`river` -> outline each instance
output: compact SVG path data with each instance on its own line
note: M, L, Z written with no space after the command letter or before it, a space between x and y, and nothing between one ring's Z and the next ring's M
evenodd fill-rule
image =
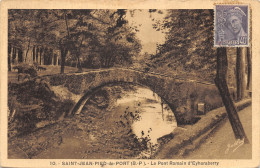
M135 86L135 91L128 92L121 98L117 100L116 105L118 109L132 107L134 111L138 111L140 119L133 122L131 126L134 134L139 138L146 137L150 137L151 144L157 144L157 139L172 132L177 126L177 123L173 113L167 104L164 104L159 96L155 93L150 90L150 89L138 86Z
M83 108L81 113L74 117L65 121L69 127L63 129L62 134L58 135L61 139L59 144L42 152L32 158L61 159L108 159L149 158L158 147L159 145L158 139L172 132L177 127L177 123L173 113L167 104L164 103L159 96L148 88L139 86L122 84L123 85L112 85L104 87L89 99Z

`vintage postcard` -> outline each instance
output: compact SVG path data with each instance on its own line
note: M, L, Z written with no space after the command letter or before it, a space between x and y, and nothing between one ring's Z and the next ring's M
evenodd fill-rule
M114 0L110 1L74 0L23 0L1 0L1 83L0 106L1 112L0 167L51 167L55 168L72 167L101 167L116 168L141 167L145 168L176 167L218 168L225 167L260 167L260 162L260 99L259 87L260 83L259 32L260 2L245 0L238 1L216 0L154 0L132 1Z

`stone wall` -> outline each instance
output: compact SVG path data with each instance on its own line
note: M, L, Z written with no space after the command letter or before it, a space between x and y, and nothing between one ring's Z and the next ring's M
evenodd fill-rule
M178 124L188 124L192 122L197 115L197 103L205 103L205 112L222 106L222 101L217 89L214 84L205 83L196 81L190 80L181 79L177 77L171 77L163 76L158 74L146 73L134 70L117 68L118 69L112 69L100 70L88 72L73 74L69 74L46 76L50 82L51 85L56 86L61 85L69 89L68 90L77 95L81 95L82 99L74 106L78 110L80 105L94 92L100 88L108 84L113 83L120 83L124 82L137 84L142 86L146 86L156 93L161 97L163 101L169 105L174 113Z

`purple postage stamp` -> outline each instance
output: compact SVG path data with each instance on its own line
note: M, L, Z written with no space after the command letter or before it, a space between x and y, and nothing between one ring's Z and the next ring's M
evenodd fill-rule
M250 20L249 11L249 7L248 5L238 4L230 4L226 5L222 4L220 5L216 5L215 8L215 12L214 33L214 46L217 47L245 47L249 46L249 38L250 33L249 28L249 18Z

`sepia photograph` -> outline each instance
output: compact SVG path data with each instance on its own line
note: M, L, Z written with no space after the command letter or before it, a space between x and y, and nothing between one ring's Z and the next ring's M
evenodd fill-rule
M6 15L6 53L0 57L6 60L5 72L6 76L6 109L5 127L1 126L1 131L6 127L6 160L10 162L15 160L34 161L41 159L47 162L42 166L59 167L93 167L179 167L193 166L200 167L222 167L221 159L227 162L234 160L253 161L259 152L253 153L259 145L252 134L259 135L259 129L253 120L260 117L253 109L260 103L252 103L254 95L259 95L254 88L253 63L259 48L254 47L252 28L252 12L249 3L215 4L209 9L205 8L189 9L167 7L163 8L78 8L8 8Z

